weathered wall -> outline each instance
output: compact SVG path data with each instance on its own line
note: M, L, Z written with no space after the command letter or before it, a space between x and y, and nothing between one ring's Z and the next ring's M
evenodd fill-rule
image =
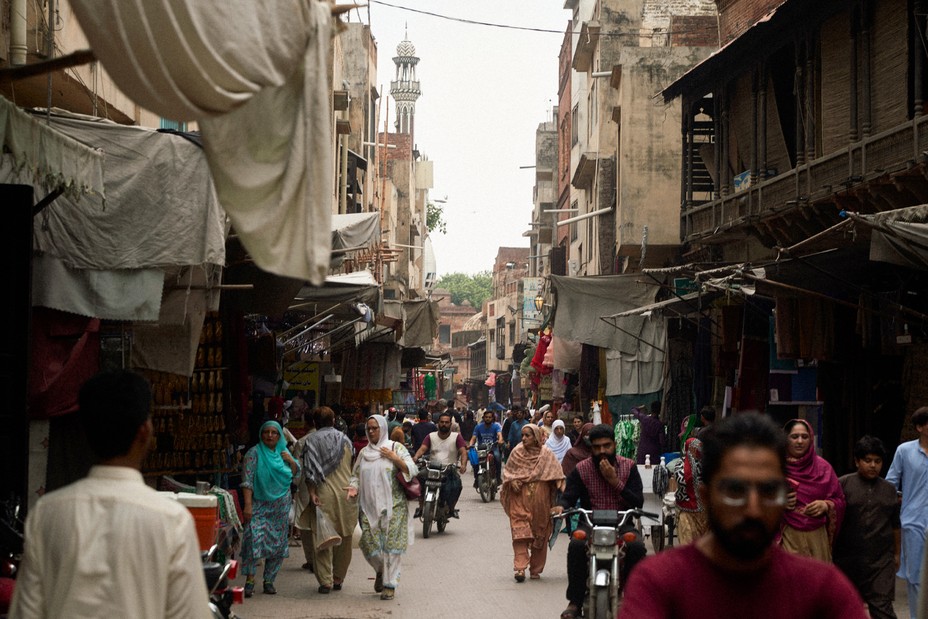
M756 23L759 19L784 2L784 0L716 0L719 14L719 26L721 37L721 46L737 37Z
M621 106L621 139L618 168L617 239L621 254L625 245L640 246L644 225L648 226L648 245L673 245L679 243L679 200L681 165L681 116L679 99L667 106L653 98L655 94L710 52L710 48L641 48L625 50L622 57Z

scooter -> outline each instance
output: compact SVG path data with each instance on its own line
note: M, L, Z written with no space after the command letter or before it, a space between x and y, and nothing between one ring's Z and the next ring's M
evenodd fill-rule
M657 519L658 515L638 509L632 509L623 511L603 510L589 510L577 507L565 510L554 519L565 519L577 513L591 530L590 534L584 528L578 528L571 534L574 539L586 541L589 560L588 598L584 608L584 618L589 619L612 619L618 615L621 587L621 569L625 553L625 545L638 540L638 533L634 531L620 532L631 518L647 517Z
M493 468L494 462L493 452L494 444L486 443L481 445L476 445L477 459L476 467L477 483L477 489L484 503L488 503L494 500L498 488L496 479Z
M420 470L424 472L425 486L421 516L423 527L423 537L427 539L430 535L433 522L435 523L439 533L444 532L452 514L441 494L441 487L447 476L457 470L457 464L443 465L437 462L433 463L424 459L419 462Z

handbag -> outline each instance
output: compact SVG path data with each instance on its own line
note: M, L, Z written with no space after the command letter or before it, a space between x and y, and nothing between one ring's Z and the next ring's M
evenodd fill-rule
M413 477L411 481L407 481L401 469L397 468L395 475L398 482L402 488L407 500L417 500L421 494L421 485L417 477Z

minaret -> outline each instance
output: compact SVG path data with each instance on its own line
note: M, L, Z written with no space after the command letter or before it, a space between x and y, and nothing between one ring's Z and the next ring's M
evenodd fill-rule
M397 133L410 135L410 144L414 146L414 126L415 104L421 94L415 68L419 60L414 46L408 39L408 32L405 38L397 47L397 56L393 58L396 68L396 78L391 82L390 93L396 103L396 115L395 128Z

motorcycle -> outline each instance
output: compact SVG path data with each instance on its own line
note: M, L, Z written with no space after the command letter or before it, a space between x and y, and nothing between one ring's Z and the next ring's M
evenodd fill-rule
M476 446L477 460L475 465L477 478L477 489L483 502L487 503L494 500L498 487L493 467L494 463L493 451L494 445L490 443L486 443Z
M219 540L207 551L202 554L203 568L209 595L209 608L214 619L237 619L238 617L231 608L235 604L242 604L244 600L244 587L230 587L229 583L237 577L238 561L226 558L222 563L214 561L218 551L222 550L224 555L229 548L228 537L220 530Z
M658 515L638 509L620 511L606 510L589 510L578 507L565 510L553 519L565 519L575 514L590 528L590 534L584 528L578 528L571 534L573 538L586 542L589 561L589 574L587 584L587 600L584 606L584 618L591 619L615 618L618 613L621 588L621 569L625 553L626 544L636 541L639 534L635 531L620 532L630 519L643 517L658 518Z
M7 616L12 600L16 576L23 552L23 539L24 524L20 515L20 504L18 499L12 498L0 503L0 616Z
M422 459L419 463L420 471L424 472L425 487L423 493L423 504L421 512L421 517L423 525L423 537L427 539L430 535L433 522L435 523L439 533L444 532L451 515L451 511L441 495L442 485L447 476L457 470L457 464L443 465L437 462L432 462Z

